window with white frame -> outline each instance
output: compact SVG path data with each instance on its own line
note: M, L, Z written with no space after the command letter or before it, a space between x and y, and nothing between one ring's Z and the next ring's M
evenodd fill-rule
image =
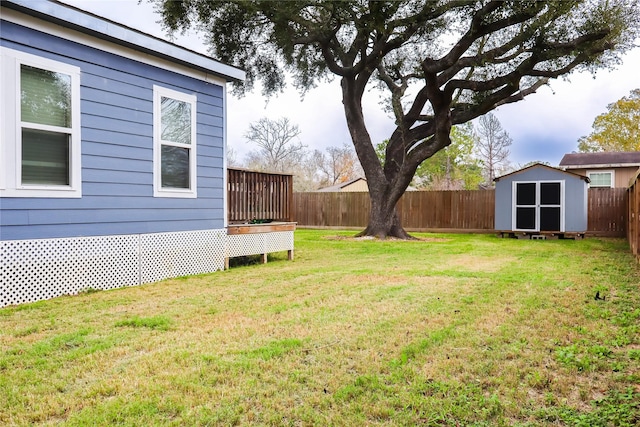
M80 84L80 68L71 65L2 47L0 53L2 58L1 67L0 95L2 111L2 130L0 134L1 155L0 194L4 197L81 197Z
M614 170L609 170L607 171L591 171L587 172L587 176L589 177L590 181L590 187L606 187L610 188L614 187L615 181Z
M154 197L197 197L196 168L196 108L197 96L172 90L158 86L154 86Z

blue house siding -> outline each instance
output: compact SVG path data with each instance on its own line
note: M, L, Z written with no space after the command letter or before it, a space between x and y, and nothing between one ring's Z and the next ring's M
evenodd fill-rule
M0 233L2 240L115 235L215 229L224 228L224 99L224 88L220 86L89 47L2 20L1 46L78 66L81 70L81 79L82 199L24 198L0 198ZM155 85L197 96L197 199L153 198L153 89Z
M565 232L574 232L581 233L587 231L587 196L587 182L580 176L545 166L541 165L531 167L513 173L497 179L495 193L495 230L512 230L513 194L513 182L531 182L560 181L564 182L564 210Z
M87 289L109 289L151 282L171 277L206 273L224 269L229 242L225 226L225 200L224 139L226 82L243 80L246 74L241 70L61 3L41 0L3 0L0 9L3 70L8 73L2 84L20 79L14 61L38 62L32 55L42 59L43 68L71 75L73 127L59 129L71 136L69 187L23 189L15 175L20 169L14 159L19 149L16 139L15 88L2 86L3 106L0 168L0 307L80 292ZM196 116L190 148L195 149L191 171L197 184L195 191L159 191L154 184L154 172L160 168L154 162L154 142L154 117L159 93L196 106ZM282 245L276 237L269 245L269 249L292 250L293 232Z

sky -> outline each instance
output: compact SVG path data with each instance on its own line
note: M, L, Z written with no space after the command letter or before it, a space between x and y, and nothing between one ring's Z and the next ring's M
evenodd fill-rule
M558 165L563 155L577 150L578 139L589 134L596 116L607 111L607 105L616 101L640 86L640 46L622 57L622 63L614 70L602 70L593 75L589 73L571 74L567 78L555 80L522 101L503 106L493 111L513 140L509 160L514 167L534 161L547 162L552 165ZM301 130L300 141L311 150L351 144L342 107L339 83L336 79L308 91L303 97L293 88L267 99L261 95L259 88L241 98L229 94L227 102L227 142L236 154L237 160L242 161L245 155L254 148L244 137L249 125L264 117L274 120L285 116ZM64 2L157 37L168 39L151 4L134 0L61 0ZM393 129L393 119L380 108L378 95L374 92L368 92L363 102L368 129L374 142L380 142L389 137ZM202 53L208 51L198 35L193 33L173 39L174 43Z

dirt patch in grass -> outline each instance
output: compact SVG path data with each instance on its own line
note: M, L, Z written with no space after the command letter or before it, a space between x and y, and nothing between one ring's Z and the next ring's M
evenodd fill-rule
M360 241L374 241L387 242L391 241L396 242L409 242L407 243L416 242L447 242L451 241L451 239L436 237L415 237L412 239L400 239L392 237L388 237L384 240L373 236L364 236L360 237L339 235L329 235L327 236L322 236L322 240L349 241L357 242Z

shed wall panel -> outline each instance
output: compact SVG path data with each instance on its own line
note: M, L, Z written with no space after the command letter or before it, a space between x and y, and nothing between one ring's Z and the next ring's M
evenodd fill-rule
M565 231L570 232L582 232L586 231L588 226L587 213L587 205L588 201L587 186L584 180L577 178L568 177L565 182Z
M502 183L503 180L496 182L495 191L495 230L512 230L512 189L511 185L512 181Z
M0 44L5 47L77 66L82 70L80 81L83 196L79 199L23 198L1 198L0 235L2 240L110 235L220 229L224 226L223 183L224 87L148 65L2 20ZM197 151L198 199L153 198L153 84L197 96Z

